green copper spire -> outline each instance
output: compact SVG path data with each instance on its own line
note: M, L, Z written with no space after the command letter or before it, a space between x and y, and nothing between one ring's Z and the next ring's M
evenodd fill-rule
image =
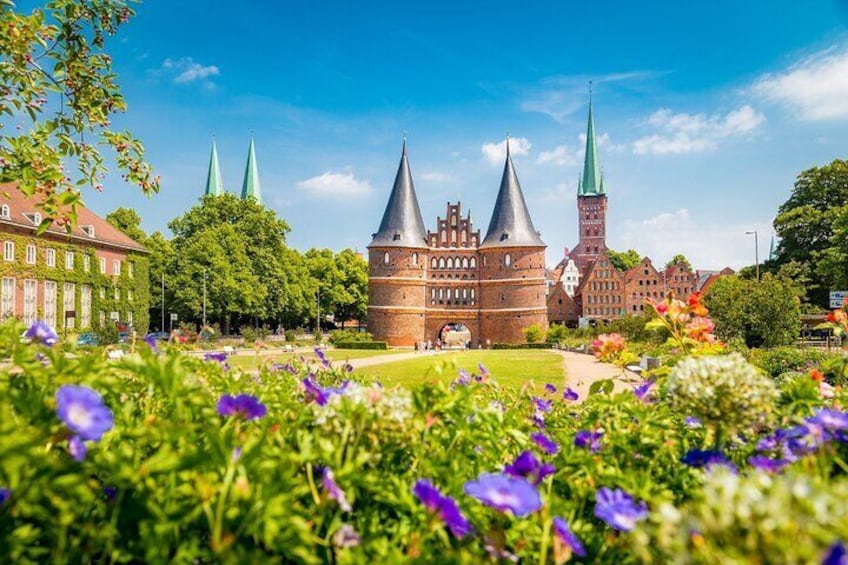
M255 198L257 202L261 204L261 194L258 171L258 167L255 154L254 141L252 137L251 138L242 191L241 196L244 199L251 197Z
M775 240L774 236L771 237L769 255L769 260L773 261L777 260L777 250L775 244Z
M597 148L593 115L593 107L591 98L590 96L589 113L586 140L586 144L583 175L578 186L578 196L592 196L604 194L603 180L601 176Z
M223 194L223 187L221 174L219 166L217 151L215 142L213 141L208 173L206 182L205 195L219 196Z

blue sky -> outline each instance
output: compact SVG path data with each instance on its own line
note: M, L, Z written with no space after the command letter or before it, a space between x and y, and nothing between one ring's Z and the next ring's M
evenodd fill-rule
M226 189L240 191L251 130L255 138L264 200L293 226L288 242L295 247L365 248L378 225L398 163L403 131L408 130L410 161L425 221L431 228L449 200L461 199L485 233L502 171L502 137L509 131L518 174L536 225L548 246L548 259L553 265L576 240L575 196L587 109L587 82L593 79L597 131L601 135L600 158L610 202L607 243L614 249L634 248L660 262L681 251L702 269L753 263L753 241L744 231L759 229L766 248L776 207L788 196L795 176L802 169L848 155L848 1L709 2L696 7L684 2L306 2L149 1L138 7L138 16L109 45L130 108L117 122L140 136L163 180L161 194L149 200L114 178L104 194L86 193L87 205L102 214L120 205L138 208L147 230L161 229L202 195L213 133L217 142Z

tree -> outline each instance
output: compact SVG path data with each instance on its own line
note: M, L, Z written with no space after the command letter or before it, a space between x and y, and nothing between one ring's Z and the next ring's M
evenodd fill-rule
M106 216L106 221L132 239L140 244L145 245L147 235L141 227L141 218L137 211L131 208L120 207L115 210Z
M839 260L839 249L833 250L834 244L840 241L839 231L845 229L840 220L848 203L848 161L834 160L830 165L808 169L798 175L790 198L779 208L774 226L780 240L777 252L776 268L793 261L803 265L809 265L813 278L805 296L811 302L820 306L826 305L828 291L839 282L833 267ZM828 263L822 263L827 258Z
M608 256L612 265L618 270L623 271L627 271L639 265L642 259L638 252L632 249L630 249L625 252L617 252L613 250L608 250Z
M342 283L346 291L344 298L335 304L335 312L336 320L340 321L343 329L345 321L352 320L364 321L367 315L368 293L368 265L365 259L350 249L345 249L336 255L335 259L338 269L342 276Z
M25 194L38 196L36 205L42 209L45 219L40 229L45 230L54 221L69 228L76 223L76 207L80 200L79 186L88 185L100 190L107 168L99 147L108 146L114 151L116 164L126 180L137 185L147 194L159 191L159 178L153 176L151 167L145 162L143 145L128 132L120 132L111 128L111 117L127 110L112 68L112 60L105 48L106 40L135 14L123 0L50 0L45 6L26 13L17 11L10 0L0 0L0 115L28 122L29 126L12 131L0 124L0 182L15 181ZM76 172L72 173L64 168L68 160L75 164Z
M743 339L748 347L769 347L794 344L800 330L800 310L797 288L785 280L766 273L760 282L743 279L737 276L725 276L718 279L710 288L705 297L705 305L710 309L710 316L716 326L716 333L721 339L728 340L736 338Z
M687 258L682 254L676 254L673 258L669 260L665 267L666 270L675 265L679 263L683 263L689 270L693 270L691 264Z

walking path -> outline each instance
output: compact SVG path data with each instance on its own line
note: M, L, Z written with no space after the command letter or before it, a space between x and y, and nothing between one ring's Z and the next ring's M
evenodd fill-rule
M349 360L348 363L355 369L391 362L400 361L427 356L435 356L448 352L443 350L441 351L430 351L426 353L422 353L414 351L409 351L395 354L374 356L375 357L367 357Z
M564 351L557 351L563 358L563 365L566 384L578 393L580 401L588 397L590 387L594 382L611 378L614 378L614 391L619 392L634 388L641 380L637 374L630 371L623 372L620 367L598 361L594 356L580 353Z

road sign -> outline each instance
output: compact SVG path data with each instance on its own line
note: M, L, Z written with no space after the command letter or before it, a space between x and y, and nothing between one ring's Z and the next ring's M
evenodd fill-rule
M178 314L176 313L171 313L170 316L170 321L172 321L173 322L178 320Z
M830 291L830 308L841 308L848 296L848 291Z

